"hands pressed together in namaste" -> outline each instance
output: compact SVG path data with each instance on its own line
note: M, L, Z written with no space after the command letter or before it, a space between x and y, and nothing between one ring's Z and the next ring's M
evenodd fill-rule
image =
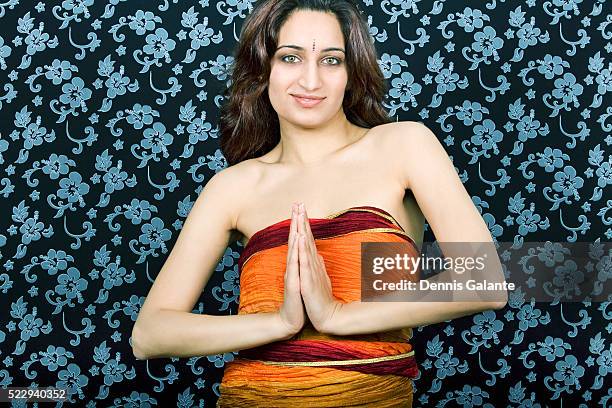
M288 240L287 265L284 280L284 300L280 308L279 314L282 322L292 336L301 330L305 322L304 308L312 324L317 331L324 333L329 329L332 318L341 306L341 302L333 296L331 282L326 270L322 255L318 254L314 239L303 203L298 204L293 203L290 230Z

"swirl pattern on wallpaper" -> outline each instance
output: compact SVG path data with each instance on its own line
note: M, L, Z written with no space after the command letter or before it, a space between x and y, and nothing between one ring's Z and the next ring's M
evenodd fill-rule
M2 216L0 290L4 312L0 319L0 386L49 386L69 388L68 406L213 406L225 364L233 360L235 353L180 359L134 360L129 342L132 327L151 284L165 260L198 194L211 176L228 165L218 146L217 117L233 60L231 52L254 0L194 1L65 0L56 2L0 1L0 147ZM607 241L611 240L612 128L612 16L609 2L580 0L464 2L403 0L362 1L358 3L367 18L389 89L384 105L395 119L422 121L439 136L496 241ZM414 330L422 376L415 380L415 406L510 407L611 406L612 340L612 301L541 304L514 295L506 308ZM238 241L227 248L193 313L236 314L240 291L237 263L242 247ZM602 273L604 279L612 279L609 256ZM424 239L434 239L429 229Z

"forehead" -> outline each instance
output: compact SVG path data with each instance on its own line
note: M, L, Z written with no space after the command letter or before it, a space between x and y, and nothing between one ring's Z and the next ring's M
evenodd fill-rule
M313 39L319 44L327 46L340 46L344 45L344 41L340 24L333 13L326 13L318 11L306 10L299 10L292 13L280 28L278 42L283 44L288 42L299 45L308 46L312 43Z

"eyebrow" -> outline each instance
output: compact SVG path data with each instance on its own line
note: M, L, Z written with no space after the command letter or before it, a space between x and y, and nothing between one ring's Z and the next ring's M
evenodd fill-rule
M277 47L276 51L277 51L281 48L287 47L288 48L292 48L297 50L304 51L304 47L303 47L296 45L289 44L287 45L282 45L278 47ZM328 48L322 49L321 52L335 51L339 51L345 53L345 50L341 48L334 47L330 47Z

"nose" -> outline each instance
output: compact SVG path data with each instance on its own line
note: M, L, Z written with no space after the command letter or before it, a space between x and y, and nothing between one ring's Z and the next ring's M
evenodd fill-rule
M321 75L316 60L313 62L309 62L303 65L303 68L299 79L298 84L306 90L312 90L318 88L321 84Z

